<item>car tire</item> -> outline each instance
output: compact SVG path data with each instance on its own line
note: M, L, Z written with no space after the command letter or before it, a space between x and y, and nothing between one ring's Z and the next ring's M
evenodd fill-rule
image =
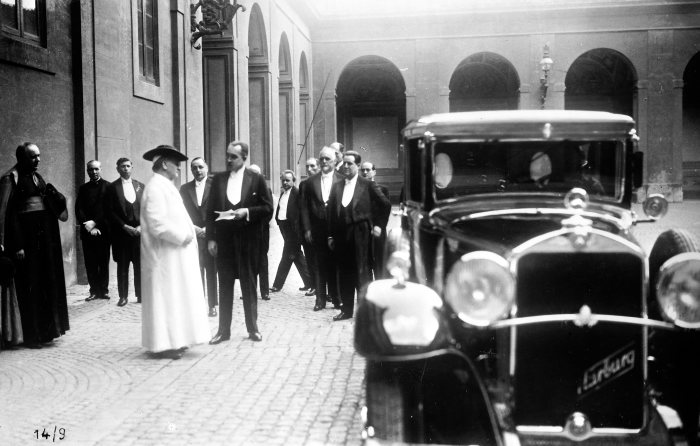
M689 446L698 445L698 419L700 415L700 387L697 377L697 359L700 355L700 331L692 330L670 331L664 330L654 330L650 337L649 351L656 359L656 365L649 370L651 383L661 391L660 400L677 410L683 426L683 432ZM654 244L649 257L649 315L656 320L662 317L656 299L656 286L660 268L668 260L676 255L689 252L700 252L700 245L691 233L685 230L671 229L660 234Z
M383 440L388 440L394 442L406 442L405 405L406 403L403 390L396 376L386 372L380 365L367 364L366 401L368 412L367 425L372 427L374 437Z

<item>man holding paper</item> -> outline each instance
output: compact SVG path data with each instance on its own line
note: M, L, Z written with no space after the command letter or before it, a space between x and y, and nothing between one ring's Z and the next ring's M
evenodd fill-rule
M249 151L248 144L236 140L229 144L226 150L226 160L227 172L216 174L213 179L208 205L206 223L206 233L208 248L211 255L216 257L219 276L219 327L215 336L210 340L210 344L217 344L230 339L233 300L233 290L236 278L240 280L246 325L249 339L261 342L262 338L257 325L257 304L256 277L258 270L262 229L261 225L271 219L273 204L272 198L263 176L245 167Z

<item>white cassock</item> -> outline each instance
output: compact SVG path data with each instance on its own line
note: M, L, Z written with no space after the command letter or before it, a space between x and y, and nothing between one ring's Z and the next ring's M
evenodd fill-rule
M198 246L194 226L184 206L181 196L173 183L160 174L155 174L146 186L141 201L141 236L142 346L150 352L159 352L207 342L211 337L199 265ZM192 241L183 246L188 234L192 235Z

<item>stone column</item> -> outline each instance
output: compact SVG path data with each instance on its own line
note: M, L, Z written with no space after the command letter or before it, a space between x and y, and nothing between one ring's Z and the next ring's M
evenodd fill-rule
M682 126L682 82L680 86L674 75L673 67L673 32L669 30L649 31L648 48L649 65L647 114L648 118L646 126L648 130L646 159L647 173L647 194L662 193L670 201L682 201Z
M433 39L417 40L414 55L415 60L414 93L413 109L409 108L409 101L407 96L407 111L406 116L407 120L415 119L423 115L442 112L447 112L449 108L447 98L443 98L443 90L447 91L446 95L449 95L449 87L441 85L441 75L440 52L436 50L437 44ZM411 85L406 88L410 89Z

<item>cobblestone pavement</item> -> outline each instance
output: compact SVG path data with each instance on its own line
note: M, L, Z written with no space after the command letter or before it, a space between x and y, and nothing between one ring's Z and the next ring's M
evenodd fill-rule
M128 306L116 307L116 278L113 270L111 283L112 300L85 302L87 286L73 286L69 290L70 331L51 346L36 350L20 348L0 352L0 445L40 444L49 442L83 445L177 444L236 445L359 445L361 424L359 414L363 396L364 361L354 351L352 343L353 321L331 322L336 310L312 311L315 297L306 297L298 288L303 284L293 267L283 291L271 295L271 301L259 301L259 323L263 341L255 344L247 339L241 301L235 298L231 341L214 346L204 345L192 347L181 360L151 359L141 347L141 309L132 295ZM269 258L271 280L276 272L282 244L278 229L273 225ZM217 330L218 318L209 318L212 334ZM47 439L41 437L44 428L49 435Z
M0 352L0 445L41 444L51 442L82 445L176 444L285 445L360 445L360 409L363 403L364 360L354 353L352 345L353 320L332 323L333 310L312 312L314 299L298 291L301 282L294 267L284 290L272 295L272 301L259 301L259 321L264 340L260 344L247 340L240 301L235 299L232 340L216 346L202 345L190 349L181 360L151 359L140 346L141 334L140 306L132 300L125 308L116 307L116 300L84 302L88 287L76 286L69 288L71 330L51 346L38 350L19 348ZM700 241L700 201L687 201L682 204L671 204L668 216L659 222L639 224L632 231L648 252L659 232L672 227L689 229ZM277 228L273 226L269 258L271 279L275 273L282 245ZM112 296L116 296L116 280L112 271ZM213 317L210 321L212 334L216 331L217 320ZM49 438L40 437L45 428Z

